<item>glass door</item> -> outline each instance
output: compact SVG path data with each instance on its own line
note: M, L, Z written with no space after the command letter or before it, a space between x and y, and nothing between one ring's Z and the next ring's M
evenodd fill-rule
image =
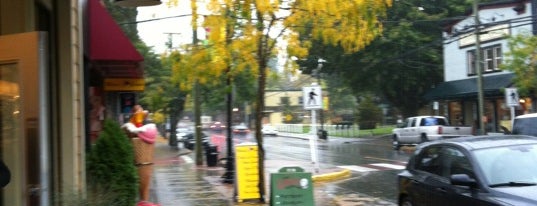
M39 32L30 32L17 34L0 36L0 157L11 171L11 182L4 188L0 190L0 206L25 205L30 205L34 206L45 205L49 197L49 185L50 175L49 166L48 137L47 133L48 129L46 109L47 104L45 77L45 50L45 33Z

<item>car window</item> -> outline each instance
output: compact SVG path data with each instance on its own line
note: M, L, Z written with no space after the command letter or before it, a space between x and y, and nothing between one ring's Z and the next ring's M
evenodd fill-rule
M447 178L454 174L466 174L472 178L476 178L471 164L469 160L466 155L458 149L449 147L431 147L423 150L418 156L415 169L438 175Z
M501 147L478 150L474 152L475 158L485 177L488 183L492 185L510 182L526 182L537 183L537 145L518 145L520 146Z
M411 123L410 127L415 127L416 126L416 122L417 122L416 118L413 118L409 121L411 121Z
M529 135L533 136L537 136L537 127L535 127L535 126L537 122L537 117L533 117L529 118L519 118L514 120L513 129L512 133L514 134Z
M442 118L431 117L421 118L420 126L433 126L440 125L447 126L447 122Z
M474 171L470 162L467 156L462 152L455 148L447 147L443 148L441 156L442 156L443 168L443 176L448 177L448 179L451 175L458 174L465 174L472 178L475 178Z
M416 161L415 169L423 171L434 174L441 175L441 171L440 168L441 164L440 159L440 147L430 147L422 150L420 154L418 154Z

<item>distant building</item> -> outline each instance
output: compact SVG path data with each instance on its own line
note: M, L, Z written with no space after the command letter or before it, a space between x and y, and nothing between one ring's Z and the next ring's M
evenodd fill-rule
M490 3L480 4L479 11L481 30L480 41L483 81L484 107L484 114L478 115L478 104L477 73L475 65L476 38L474 34L475 23L473 14L468 13L466 18L455 21L446 27L443 36L445 40L443 49L444 57L444 81L426 93L425 98L431 101L440 102L434 105L441 115L447 116L453 125L461 124L475 127L479 117L486 116L486 122L490 127L489 132L499 131L500 126L510 126L510 109L506 104L503 89L514 86L512 80L514 76L511 72L500 70L499 66L504 60L504 55L508 50L507 35L516 35L522 32L536 31L532 15L535 15L536 5L529 0L509 0ZM518 113L525 112L521 110L534 110L531 104L531 99L525 97L526 103L522 103L517 107Z

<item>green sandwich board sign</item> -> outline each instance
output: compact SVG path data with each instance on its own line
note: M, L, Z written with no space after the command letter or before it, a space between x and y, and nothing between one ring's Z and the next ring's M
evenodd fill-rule
M278 173L271 173L271 183L270 188L271 192L270 205L273 206L309 206L314 205L313 190L313 184L311 176L311 173L305 172L303 168L297 167L282 167Z

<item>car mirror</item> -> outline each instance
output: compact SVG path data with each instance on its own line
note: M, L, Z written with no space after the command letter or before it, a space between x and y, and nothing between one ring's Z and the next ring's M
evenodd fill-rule
M477 185L477 181L474 179L469 177L469 175L465 174L453 174L452 176L451 174L450 180L452 185L466 186L471 187L476 187Z

